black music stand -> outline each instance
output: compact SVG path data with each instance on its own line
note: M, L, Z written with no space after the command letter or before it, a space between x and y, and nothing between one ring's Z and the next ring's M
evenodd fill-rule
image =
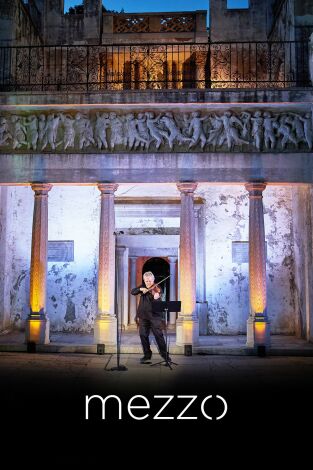
M152 301L152 306L153 312L157 313L161 313L165 324L165 332L166 354L166 358L163 360L151 365L151 367L157 365L165 363L165 365L169 367L172 370L171 364L178 365L177 363L168 360L169 356L169 350L168 331L167 327L168 321L168 312L180 312L181 308L181 301L167 301L169 302L154 300L156 301Z

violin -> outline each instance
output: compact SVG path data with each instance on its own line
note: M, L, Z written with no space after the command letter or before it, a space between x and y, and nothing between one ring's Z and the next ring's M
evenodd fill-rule
M156 294L161 294L162 290L159 286L159 284L163 282L171 276L169 275L161 281L154 285L148 289L146 290L154 296Z
M150 291L153 296L158 293L159 295L161 292L161 288L157 285L156 285L152 287Z

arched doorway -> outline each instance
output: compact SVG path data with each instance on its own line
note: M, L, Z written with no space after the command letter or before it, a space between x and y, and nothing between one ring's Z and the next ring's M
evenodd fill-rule
M154 274L155 278L155 283L159 282L163 279L170 275L170 267L168 262L164 258L154 257L147 260L144 264L142 270L142 276L145 272L150 271ZM164 282L159 285L162 289L164 295L162 296L163 300L170 301L170 282L169 278Z

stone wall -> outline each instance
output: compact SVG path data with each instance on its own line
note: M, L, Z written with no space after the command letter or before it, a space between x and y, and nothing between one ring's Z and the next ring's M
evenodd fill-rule
M30 0L26 6L22 0L2 0L0 4L0 45L24 45L39 44L41 37L46 45L75 44L102 44L166 42L170 43L185 42L207 42L208 36L206 28L206 10L194 12L171 12L144 14L120 14L103 11L101 0L84 0L82 7L78 10L64 13L64 0Z
M273 13L273 23L270 31L269 38L272 41L295 41L295 0L284 0L282 1L277 1L274 6Z
M313 17L312 4L311 0L278 0L274 3L272 12L273 18L272 25L269 34L269 39L274 41L277 40L289 41L298 40L307 40L313 31Z
M8 259L10 254L10 250L6 249L9 230L9 218L7 214L8 198L8 187L2 185L0 188L0 331L4 330L10 326L10 303L9 282L5 282L10 271L7 267L11 264Z
M193 42L200 43L207 43L208 39L208 34L206 26L206 22L207 10L198 10L187 12L169 12L134 14L114 14L107 12L103 13L102 44L111 43L133 44L138 43L183 43Z
M311 0L296 0L295 5L295 19L296 35L296 39L303 40L307 40L313 32L313 6Z
M232 261L232 242L248 241L249 209L248 193L242 186L205 186L201 184L198 192L206 200L206 274L207 296L209 313L208 318L208 334L231 334L246 333L246 320L249 312L248 273L248 263L237 263ZM268 298L268 313L271 323L271 333L293 334L294 330L295 305L293 300L294 294L293 275L293 251L291 233L292 224L291 203L291 191L286 187L269 186L264 193L265 224L267 247L267 276Z
M292 205L294 217L294 222L293 235L295 274L294 272L295 299L298 313L295 318L296 322L296 333L298 337L302 337L312 341L313 337L313 302L312 269L312 217L313 213L312 200L312 187L304 185L292 191Z
M27 9L22 0L2 0L0 3L0 46L40 45L41 43L41 38L40 31L38 30L39 20L37 15L37 23L33 21ZM39 13L32 1L31 6L38 16Z
M210 0L210 38L212 42L229 41L265 41L267 37L268 21L268 1L250 0L250 7L247 9L227 9L227 0Z
M1 225L6 227L5 239L5 259L1 261L4 265L4 284L1 285L1 292L5 292L3 300L4 305L1 309L1 314L4 319L6 324L18 329L24 327L24 322L29 312L29 279L31 244L32 214L33 206L33 195L30 187L22 187L11 187L1 188L1 192L6 191L6 203L2 210L6 212L6 217L1 221Z
M96 311L99 214L99 192L95 186L54 186L49 194L49 240L74 240L74 262L48 262L47 307L53 331L70 331L91 332ZM206 333L211 334L245 334L249 306L248 289L248 263L234 263L232 259L232 241L248 241L248 195L241 185L208 185L202 182L195 193L204 200L206 277L206 292L207 310ZM292 195L290 187L269 186L264 194L267 253L268 314L271 320L273 333L294 334L297 319L297 293L294 280L295 273L292 232ZM6 303L10 302L9 312L11 325L21 329L28 313L29 279L33 194L30 187L8 187L7 196L6 250L5 257L6 275L2 279L0 293L6 292ZM166 215L166 204L163 216L154 217L142 215L128 216L117 216L116 221L117 230L127 229L129 236L135 237L141 234L159 235L178 232L179 218L170 211ZM126 184L119 187L116 196L125 198L140 197L148 198L159 197L180 197L175 185L146 185ZM1 313L3 318L3 300L1 301Z

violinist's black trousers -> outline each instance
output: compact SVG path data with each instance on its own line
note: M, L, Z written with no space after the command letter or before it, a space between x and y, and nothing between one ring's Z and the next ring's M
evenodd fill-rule
M162 318L156 317L150 320L148 319L139 319L139 333L142 345L143 351L145 356L151 357L152 352L150 347L150 343L149 336L151 329L154 336L161 356L166 358L166 345L163 334L162 329Z

